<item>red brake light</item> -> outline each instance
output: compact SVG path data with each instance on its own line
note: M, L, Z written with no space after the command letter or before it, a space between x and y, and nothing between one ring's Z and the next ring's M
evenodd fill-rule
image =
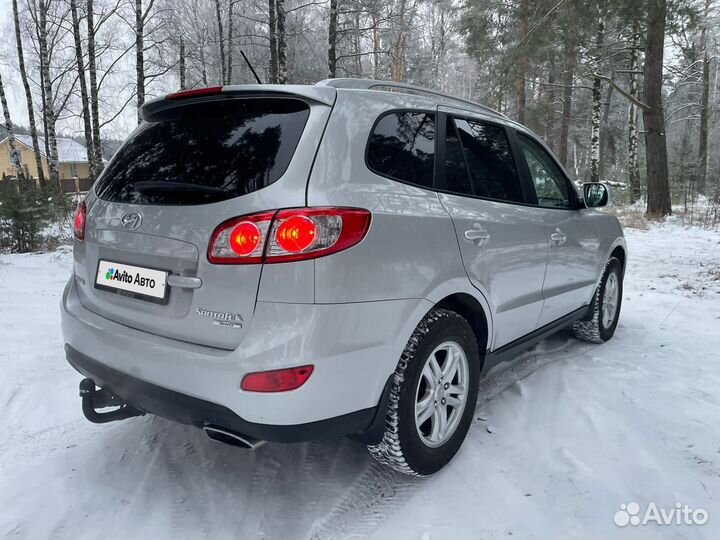
M74 235L77 240L82 242L85 238L86 218L87 210L86 205L87 204L83 201L78 204L74 216Z
M275 240L281 248L290 253L298 253L306 250L313 244L317 236L317 228L314 222L308 217L301 215L293 215L282 222L278 227L275 236Z
M246 391L257 392L280 392L293 390L302 386L309 378L313 372L314 366L310 365L305 366L276 370L250 373L244 376L241 383L241 389Z
M208 250L208 259L210 263L221 264L275 263L306 260L321 257L347 249L359 243L366 236L371 220L371 214L368 210L353 208L298 208L267 212L234 218L223 223L213 233Z
M249 221L242 221L231 232L229 241L231 249L239 256L248 256L254 252L260 244L261 236L260 231L256 225Z
M223 86L214 86L216 87L196 88L198 89L185 90L169 94L165 96L165 99L174 100L190 99L192 98L218 95L222 92Z
M214 264L238 264L261 263L263 259L263 253L266 239L275 211L233 218L222 223L214 230L208 249L208 261Z

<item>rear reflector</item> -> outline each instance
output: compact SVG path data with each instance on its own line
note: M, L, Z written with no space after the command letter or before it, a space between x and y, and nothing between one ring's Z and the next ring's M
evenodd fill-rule
M193 98L217 95L221 94L223 87L221 86L214 87L210 87L179 91L179 92L169 94L165 96L165 99L174 100L190 99Z
M372 219L369 211L356 208L329 207L327 208L300 208L266 212L233 218L219 225L212 235L208 250L208 261L214 264L233 264L276 263L307 260L325 256L347 249L359 243L366 235Z
M309 379L315 366L309 365L304 366L285 369L251 373L244 376L241 383L241 389L245 391L254 392L281 392L293 390L302 386Z
M74 235L77 240L82 242L85 238L86 221L86 217L87 212L86 203L83 201L78 204L74 216Z

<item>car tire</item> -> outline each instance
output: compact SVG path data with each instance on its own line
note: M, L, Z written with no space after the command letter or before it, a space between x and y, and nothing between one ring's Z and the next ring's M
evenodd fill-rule
M474 415L478 394L480 359L476 336L467 321L457 313L443 309L433 309L422 320L410 338L400 358L393 377L383 437L379 444L367 447L372 456L381 463L407 475L426 476L437 472L454 457L466 436Z
M576 338L587 342L599 344L607 341L613 337L618 323L622 303L623 287L623 270L620 262L616 257L611 257L603 270L603 274L592 305L593 312L591 320L575 322L571 328L572 333Z

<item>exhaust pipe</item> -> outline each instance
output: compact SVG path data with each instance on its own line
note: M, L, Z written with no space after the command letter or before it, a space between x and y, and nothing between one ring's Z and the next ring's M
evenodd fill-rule
M202 428L208 437L215 441L234 446L247 449L254 450L264 445L266 441L255 439L251 437L231 431L227 429L209 425L206 425Z

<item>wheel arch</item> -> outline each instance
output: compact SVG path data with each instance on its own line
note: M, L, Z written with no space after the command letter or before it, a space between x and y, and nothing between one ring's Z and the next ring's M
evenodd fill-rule
M445 297L434 305L432 309L444 309L455 312L464 318L471 327L476 339L481 360L480 371L482 371L484 362L490 339L488 318L482 305L476 298L469 294L460 292L452 294Z
M626 268L626 251L624 245L616 245L611 252L610 257L614 257L618 259L621 265L622 271L624 276Z

